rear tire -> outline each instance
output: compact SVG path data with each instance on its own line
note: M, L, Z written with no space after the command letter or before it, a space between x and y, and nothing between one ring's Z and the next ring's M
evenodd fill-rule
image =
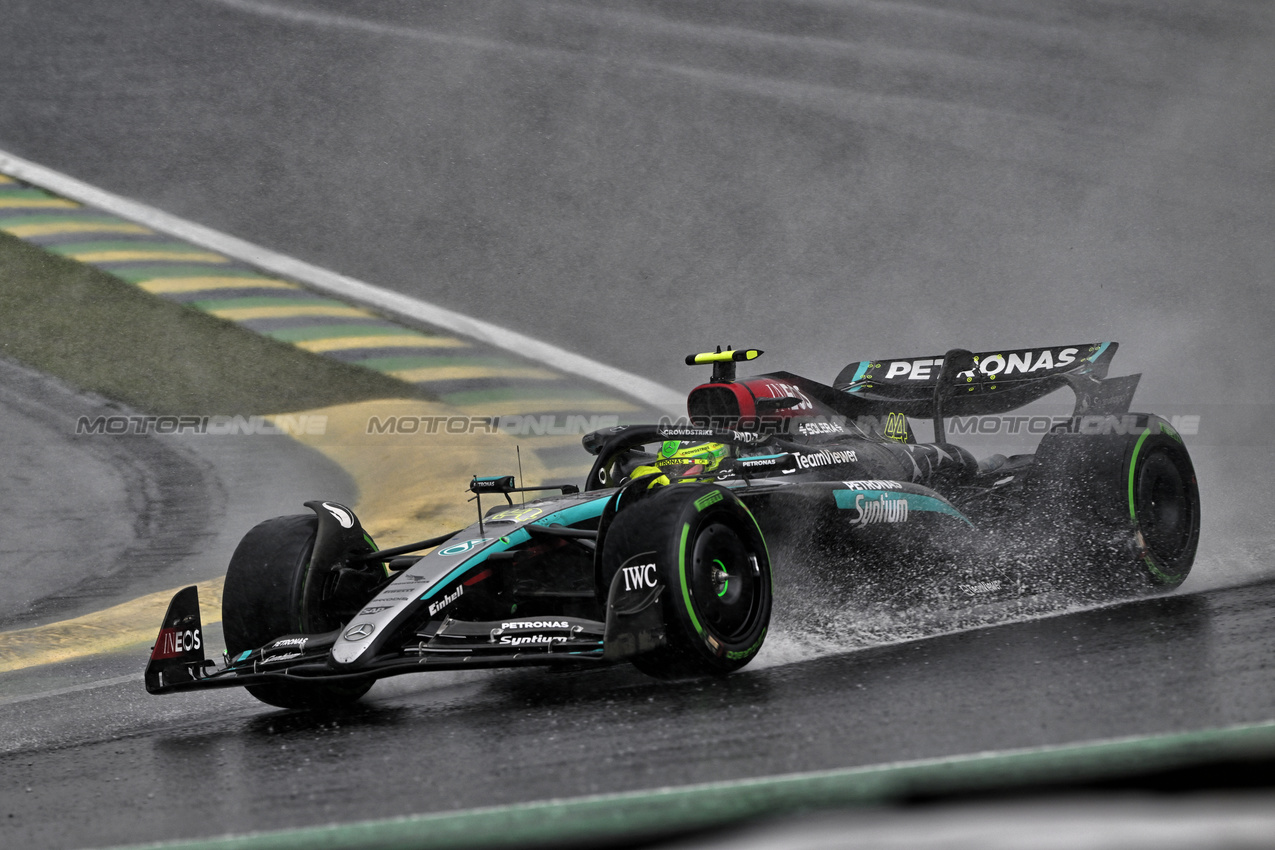
M1139 414L1137 434L1048 434L1037 451L1032 480L1035 516L1056 518L1063 524L1059 544L1060 555L1082 562L1086 578L1112 583L1118 589L1148 590L1177 587L1185 580L1193 564L1200 530L1200 501L1194 468L1184 444L1167 422L1153 415Z
M313 622L302 615L304 586L319 522L313 514L272 518L261 523L247 533L233 554L227 571L222 604L223 629L227 650L232 658L243 651L257 649L273 639L289 634L318 634L331 630L330 622ZM373 683L369 681L348 684L285 682L249 685L245 688L256 698L270 705L292 709L326 708L353 703L368 691ZM318 612L317 619L325 619L324 612Z
M652 559L665 588L662 598L667 644L659 649L632 658L633 664L645 673L662 678L729 673L746 665L760 650L768 628L772 604L770 561L764 539L751 513L730 491L715 485L671 484L620 511L609 527L604 544L600 577L607 588L618 570L632 561Z

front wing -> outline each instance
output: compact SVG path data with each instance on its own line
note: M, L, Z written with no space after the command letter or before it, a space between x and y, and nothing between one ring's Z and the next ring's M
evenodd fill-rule
M262 647L226 657L220 666L205 657L197 589L192 586L179 591L170 603L145 672L146 691L157 694L200 689L284 682L352 682L427 671L544 665L613 663L664 645L667 640L659 602L665 586L661 583L638 592L626 590L622 572L617 574L609 589L605 622L571 617L510 618L499 621L482 622L447 619L431 623L395 648L367 661L355 672L342 672L330 662L330 651L345 627L325 634L280 636Z

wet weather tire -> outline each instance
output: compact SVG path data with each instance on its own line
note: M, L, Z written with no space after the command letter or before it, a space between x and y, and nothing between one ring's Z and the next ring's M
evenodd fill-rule
M313 634L325 631L321 624L308 622L302 614L304 585L319 522L313 514L278 517L262 522L245 535L231 558L223 591L222 614L225 643L231 658L244 651L255 649L276 638L289 634ZM370 681L350 684L285 682L249 685L245 688L260 701L279 707L297 709L325 708L355 702L372 686Z
M633 664L646 673L660 678L729 673L742 667L758 654L767 632L772 604L770 563L764 539L751 513L729 490L715 485L678 484L664 487L618 513L608 529L603 550L601 576L605 587L623 566L651 558L665 587L661 596L667 641L665 647L634 657Z
M1200 527L1200 499L1194 468L1183 442L1166 421L1152 415L1135 414L1137 426L1124 434L1051 434L1045 438L1036 454L1033 487L1037 495L1037 516L1054 516L1066 531L1059 543L1067 555L1085 561L1090 579L1110 580L1115 589L1149 589L1177 587L1187 577L1195 557Z

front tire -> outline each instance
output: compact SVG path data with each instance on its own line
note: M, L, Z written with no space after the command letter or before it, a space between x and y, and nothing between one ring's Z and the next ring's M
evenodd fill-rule
M232 658L243 651L256 649L276 638L289 634L317 634L331 630L330 618L320 611L304 616L305 584L316 537L318 521L314 514L278 517L260 523L246 534L232 556L226 575L222 606L223 629L227 650ZM248 685L245 690L261 701L274 706L292 709L328 708L354 702L369 690L371 680L353 684L283 682Z
M662 599L667 645L633 658L634 665L644 672L662 678L711 674L724 675L742 667L758 654L768 629L772 603L770 563L765 541L750 511L727 489L714 485L677 484L668 486L621 510L607 529L600 577L605 588L622 567L651 558L665 587Z

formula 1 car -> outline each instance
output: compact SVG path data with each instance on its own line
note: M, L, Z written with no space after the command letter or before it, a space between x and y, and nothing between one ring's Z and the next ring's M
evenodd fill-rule
M356 701L380 677L435 670L530 665L584 665L628 661L649 674L664 677L729 673L753 660L766 638L772 607L772 553L782 581L787 558L815 551L841 581L928 578L969 597L1020 592L1041 581L1126 593L1175 587L1186 577L1194 558L1201 521L1193 464L1179 434L1162 417L1128 411L1139 376L1106 378L1115 342L975 354L957 348L940 357L850 363L829 386L784 371L736 380L736 365L761 355L753 348L688 356L688 364L712 364L712 379L690 391L686 421L620 426L586 435L583 446L595 459L584 486L520 487L512 476L474 477L469 488L478 504L478 520L466 529L379 550L350 508L332 501L306 501L312 513L266 520L247 533L230 560L223 596L224 662L205 660L196 588L185 588L172 599L144 676L151 694L240 685L266 703L292 709ZM947 440L948 417L1010 412L1066 386L1076 395L1072 415L1050 426L1033 454L978 458ZM510 494L557 489L553 496L514 504ZM933 422L932 442L916 442L917 419Z

